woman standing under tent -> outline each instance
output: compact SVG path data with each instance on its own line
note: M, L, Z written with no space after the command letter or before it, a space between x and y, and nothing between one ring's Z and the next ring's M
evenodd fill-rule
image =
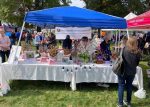
M40 37L40 33L39 32L35 34L35 41L36 51L40 50L39 49L40 43L41 42Z
M5 58L6 55L7 59L8 59L10 52L10 43L11 45L9 37L5 36L5 32L3 27L0 27L0 55L2 58L2 63L6 61Z
M138 49L138 42L136 37L129 37L126 44L124 49L123 50L123 55L122 53L123 61L122 69L123 73L120 75L118 75L118 99L119 97L118 103L118 107L123 107L123 104L128 105L126 106L131 107L131 103L132 89L132 83L134 79L136 72L136 67L138 66L140 58L140 55ZM123 101L124 92L125 86L127 91L127 96L125 101Z
M10 40L11 44L12 45L9 47L13 47L11 46L16 44L16 38L17 40L15 32L13 29L11 32Z
M110 37L109 36L105 36L104 39L104 40L100 45L101 50L104 55L105 55L105 59L106 61L110 61L110 57L112 54L111 55L110 44Z
M63 42L63 46L61 46L65 49L67 49L71 50L72 48L72 40L71 40L69 35L67 35L65 40Z

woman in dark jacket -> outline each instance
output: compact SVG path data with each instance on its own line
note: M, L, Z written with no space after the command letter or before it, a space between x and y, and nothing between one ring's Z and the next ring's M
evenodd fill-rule
M123 60L123 74L118 76L118 99L119 97L118 103L118 107L123 107L123 104L128 105L126 106L131 107L131 103L132 89L132 83L134 79L136 72L136 67L138 66L140 58L140 55L138 49L138 42L136 37L129 37L129 38L123 51L123 56L122 54ZM127 95L126 99L125 100L124 102L123 99L123 95L125 87L126 87Z
M71 50L72 48L72 40L71 40L69 35L67 35L65 40L63 42L63 46L61 46L65 49L67 49Z

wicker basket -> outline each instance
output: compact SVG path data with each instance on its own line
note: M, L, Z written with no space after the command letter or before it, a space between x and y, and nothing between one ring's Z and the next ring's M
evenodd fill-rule
M63 49L64 51L64 55L68 55L71 54L71 50L69 49Z
M105 62L102 60L98 60L97 59L96 64L103 64Z
M57 54L58 53L57 48L52 48L51 50L50 48L49 54L51 57L55 57Z

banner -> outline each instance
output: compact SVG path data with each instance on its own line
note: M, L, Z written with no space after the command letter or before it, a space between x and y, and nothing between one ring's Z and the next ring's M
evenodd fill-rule
M90 27L56 27L55 29L56 39L65 39L66 37L66 35L70 35L70 38L73 39L80 39L84 36L89 37L87 38L91 38L91 35L92 31Z

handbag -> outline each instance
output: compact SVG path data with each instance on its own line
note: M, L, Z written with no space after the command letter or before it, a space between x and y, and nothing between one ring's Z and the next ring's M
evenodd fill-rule
M144 88L140 89L134 93L134 97L135 96L138 98L142 99L146 98L146 90L144 90L142 89Z
M115 61L113 65L112 70L116 75L122 75L122 70L123 60L122 56L123 50L123 48L122 48L119 56Z

